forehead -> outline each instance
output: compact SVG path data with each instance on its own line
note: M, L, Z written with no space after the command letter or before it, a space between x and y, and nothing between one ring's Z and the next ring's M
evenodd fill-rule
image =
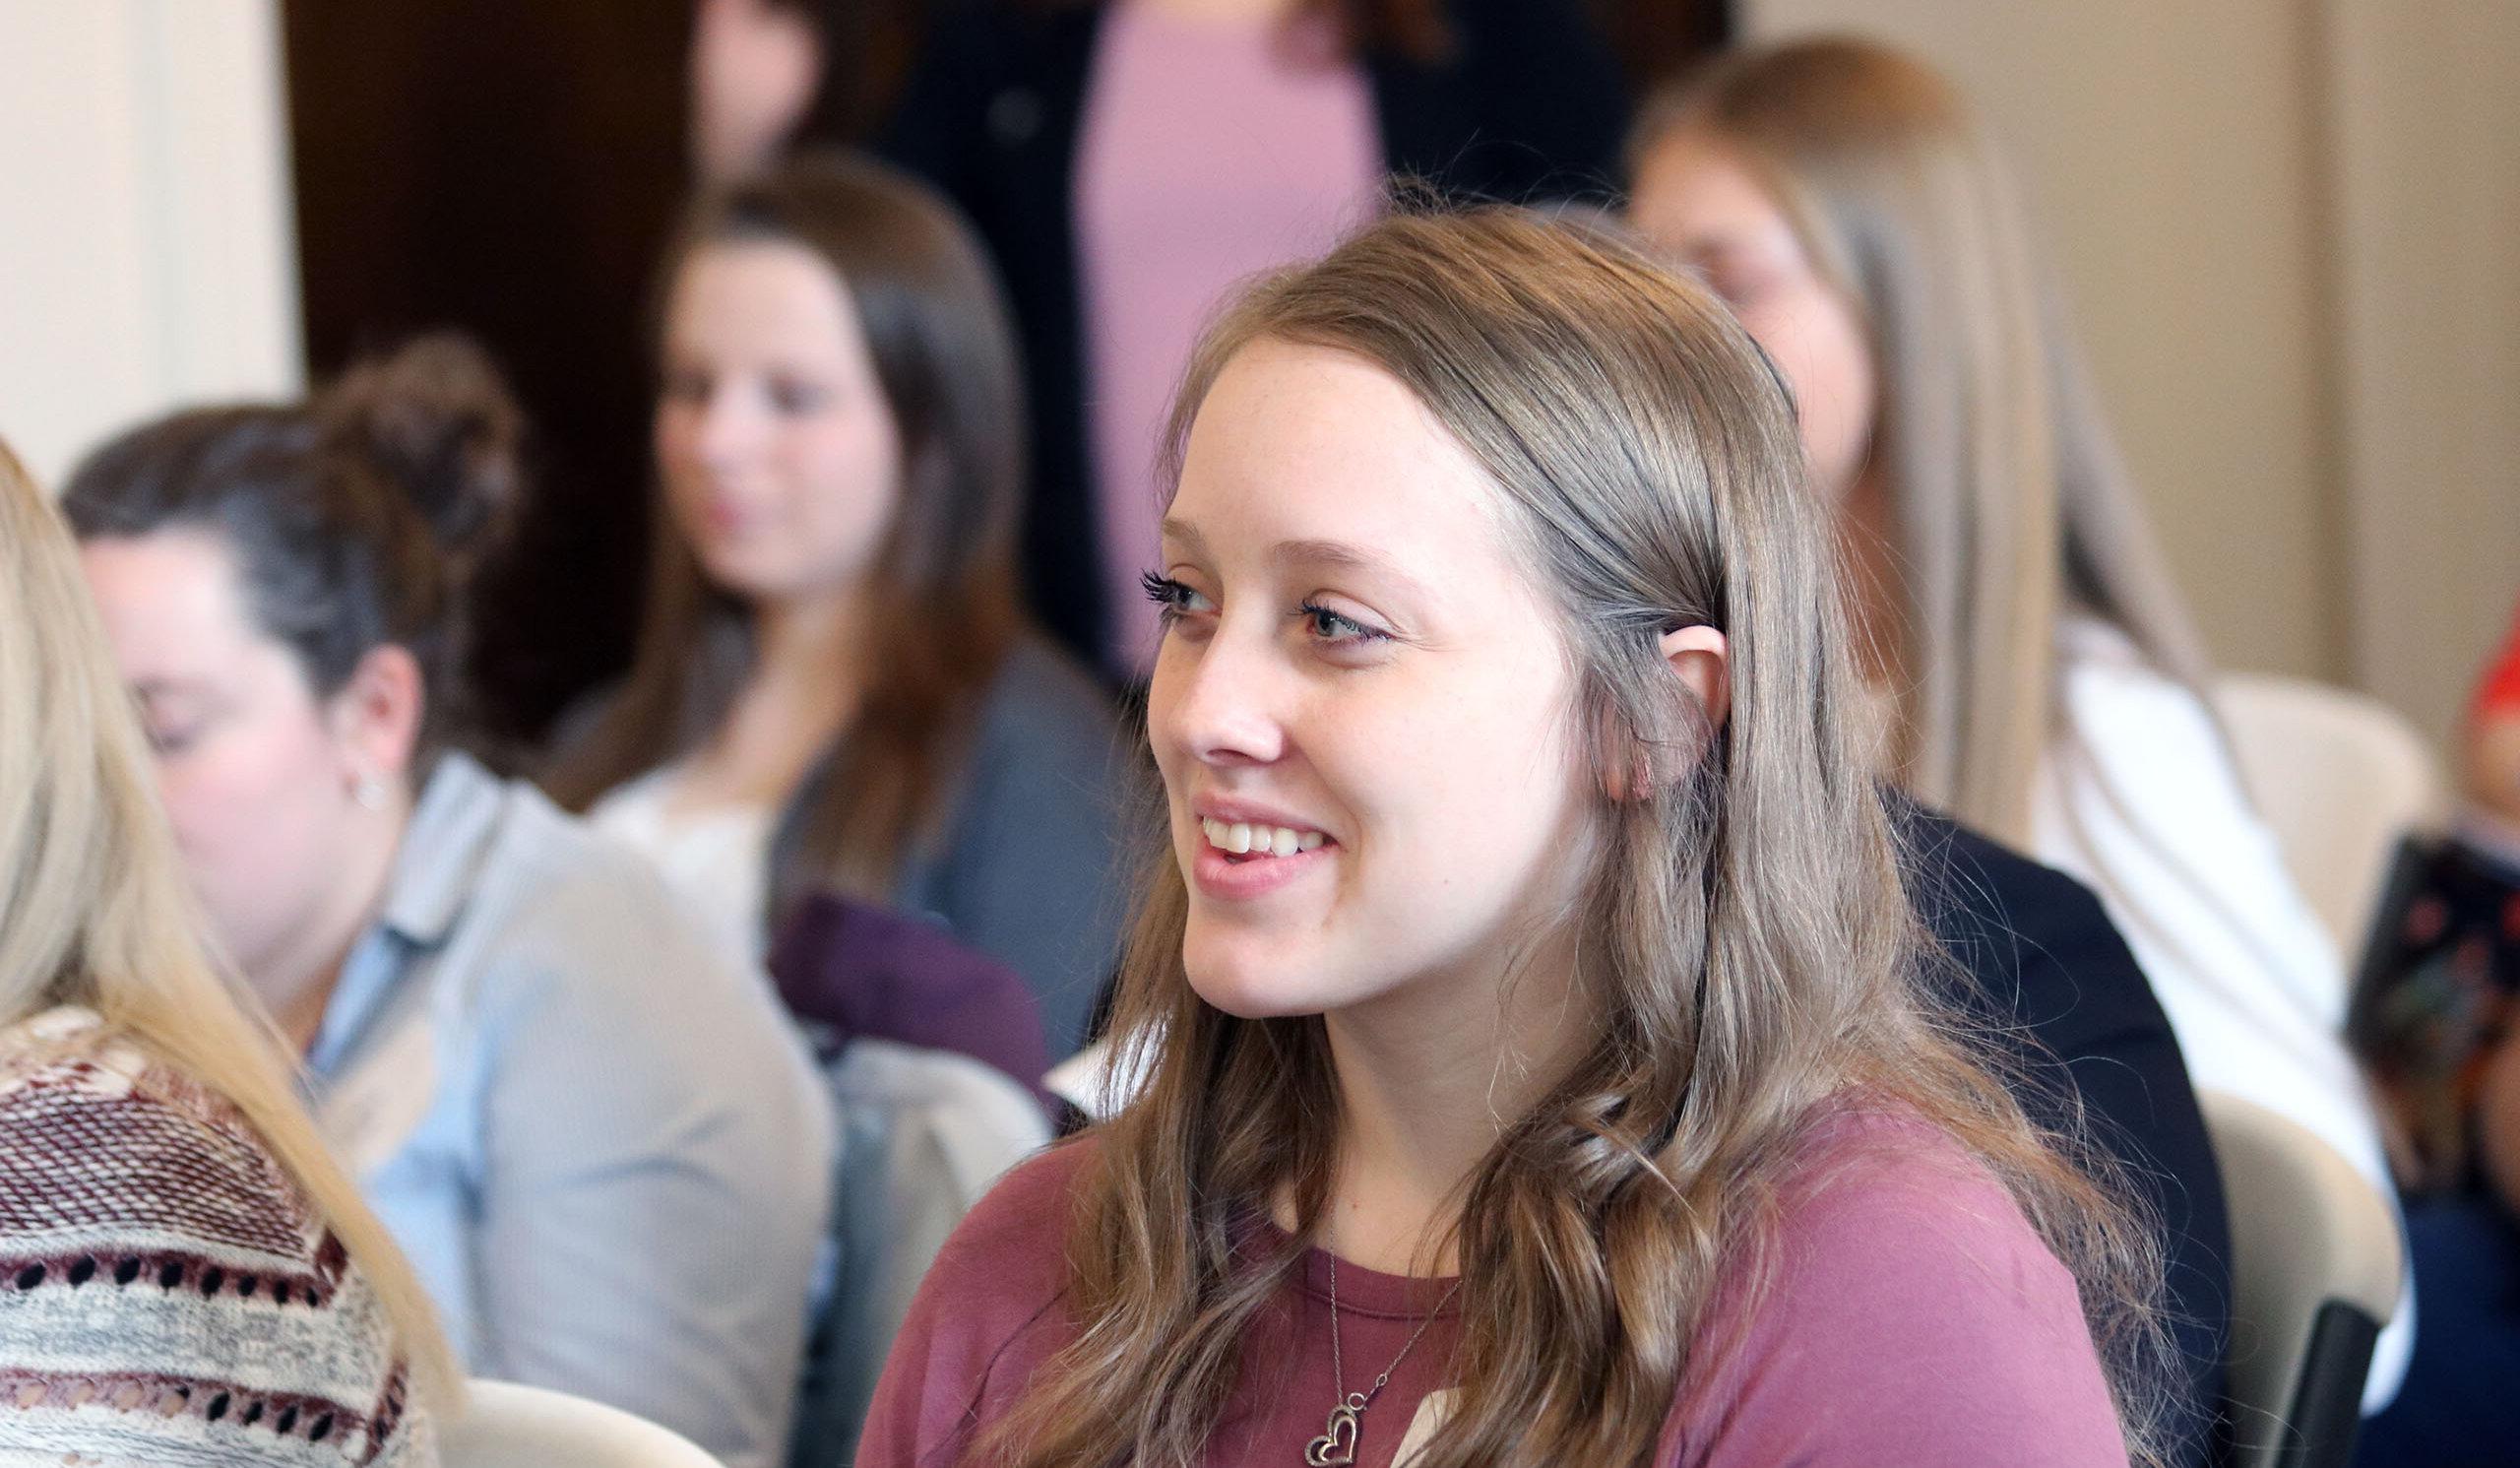
M182 672L255 640L247 621L232 556L217 538L203 531L168 530L136 537L102 537L81 543L82 565L111 643L128 678Z
M1436 573L1503 565L1499 492L1477 461L1399 380L1362 357L1331 349L1262 339L1236 351L1202 401L1192 426L1170 518L1193 525L1223 554L1230 541L1258 549L1285 543L1327 541L1378 551Z
M846 351L860 339L855 306L838 271L813 250L788 239L716 241L696 248L678 270L669 301L666 326L669 345L685 350L754 345L795 354Z

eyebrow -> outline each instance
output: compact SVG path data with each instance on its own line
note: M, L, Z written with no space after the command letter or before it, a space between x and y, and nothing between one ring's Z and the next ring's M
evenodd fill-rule
M1358 572L1387 580L1404 592L1423 599L1429 595L1423 583L1386 555L1341 542L1321 539L1305 539L1279 543L1270 549L1270 558L1278 567L1316 566ZM1195 526L1179 519L1168 517L1162 523L1162 535L1177 542L1195 558L1209 555L1208 543Z

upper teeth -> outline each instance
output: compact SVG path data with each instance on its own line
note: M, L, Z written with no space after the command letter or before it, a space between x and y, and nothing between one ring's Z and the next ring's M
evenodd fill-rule
M1210 845L1228 853L1266 855L1283 858L1318 849L1326 840L1324 833L1275 826L1203 818L1200 825Z

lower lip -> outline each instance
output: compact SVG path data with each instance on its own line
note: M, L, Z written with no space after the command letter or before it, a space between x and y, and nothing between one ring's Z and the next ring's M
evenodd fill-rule
M1191 880L1202 895L1218 900L1244 901L1268 895L1302 877L1340 849L1333 843L1288 857L1233 862L1224 851L1203 842L1191 865Z

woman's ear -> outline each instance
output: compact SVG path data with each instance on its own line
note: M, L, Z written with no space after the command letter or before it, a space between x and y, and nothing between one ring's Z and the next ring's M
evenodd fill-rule
M1724 632L1704 624L1678 627L1661 635L1660 649L1679 683L1704 711L1710 731L1720 731L1729 715L1730 685L1728 645ZM1636 744L1628 771L1612 769L1605 775L1605 791L1613 802L1636 798L1685 775L1688 768L1655 768L1670 756ZM1704 746L1687 752L1691 762L1705 755Z
M1729 644L1724 632L1711 626L1700 624L1677 627L1661 635L1661 651L1678 678L1697 698L1712 729L1721 730L1729 717L1730 697Z
M331 702L330 716L336 740L345 757L345 773L355 791L371 790L378 781L400 786L409 774L414 757L425 709L426 692L419 665L407 648L384 643L365 654Z

